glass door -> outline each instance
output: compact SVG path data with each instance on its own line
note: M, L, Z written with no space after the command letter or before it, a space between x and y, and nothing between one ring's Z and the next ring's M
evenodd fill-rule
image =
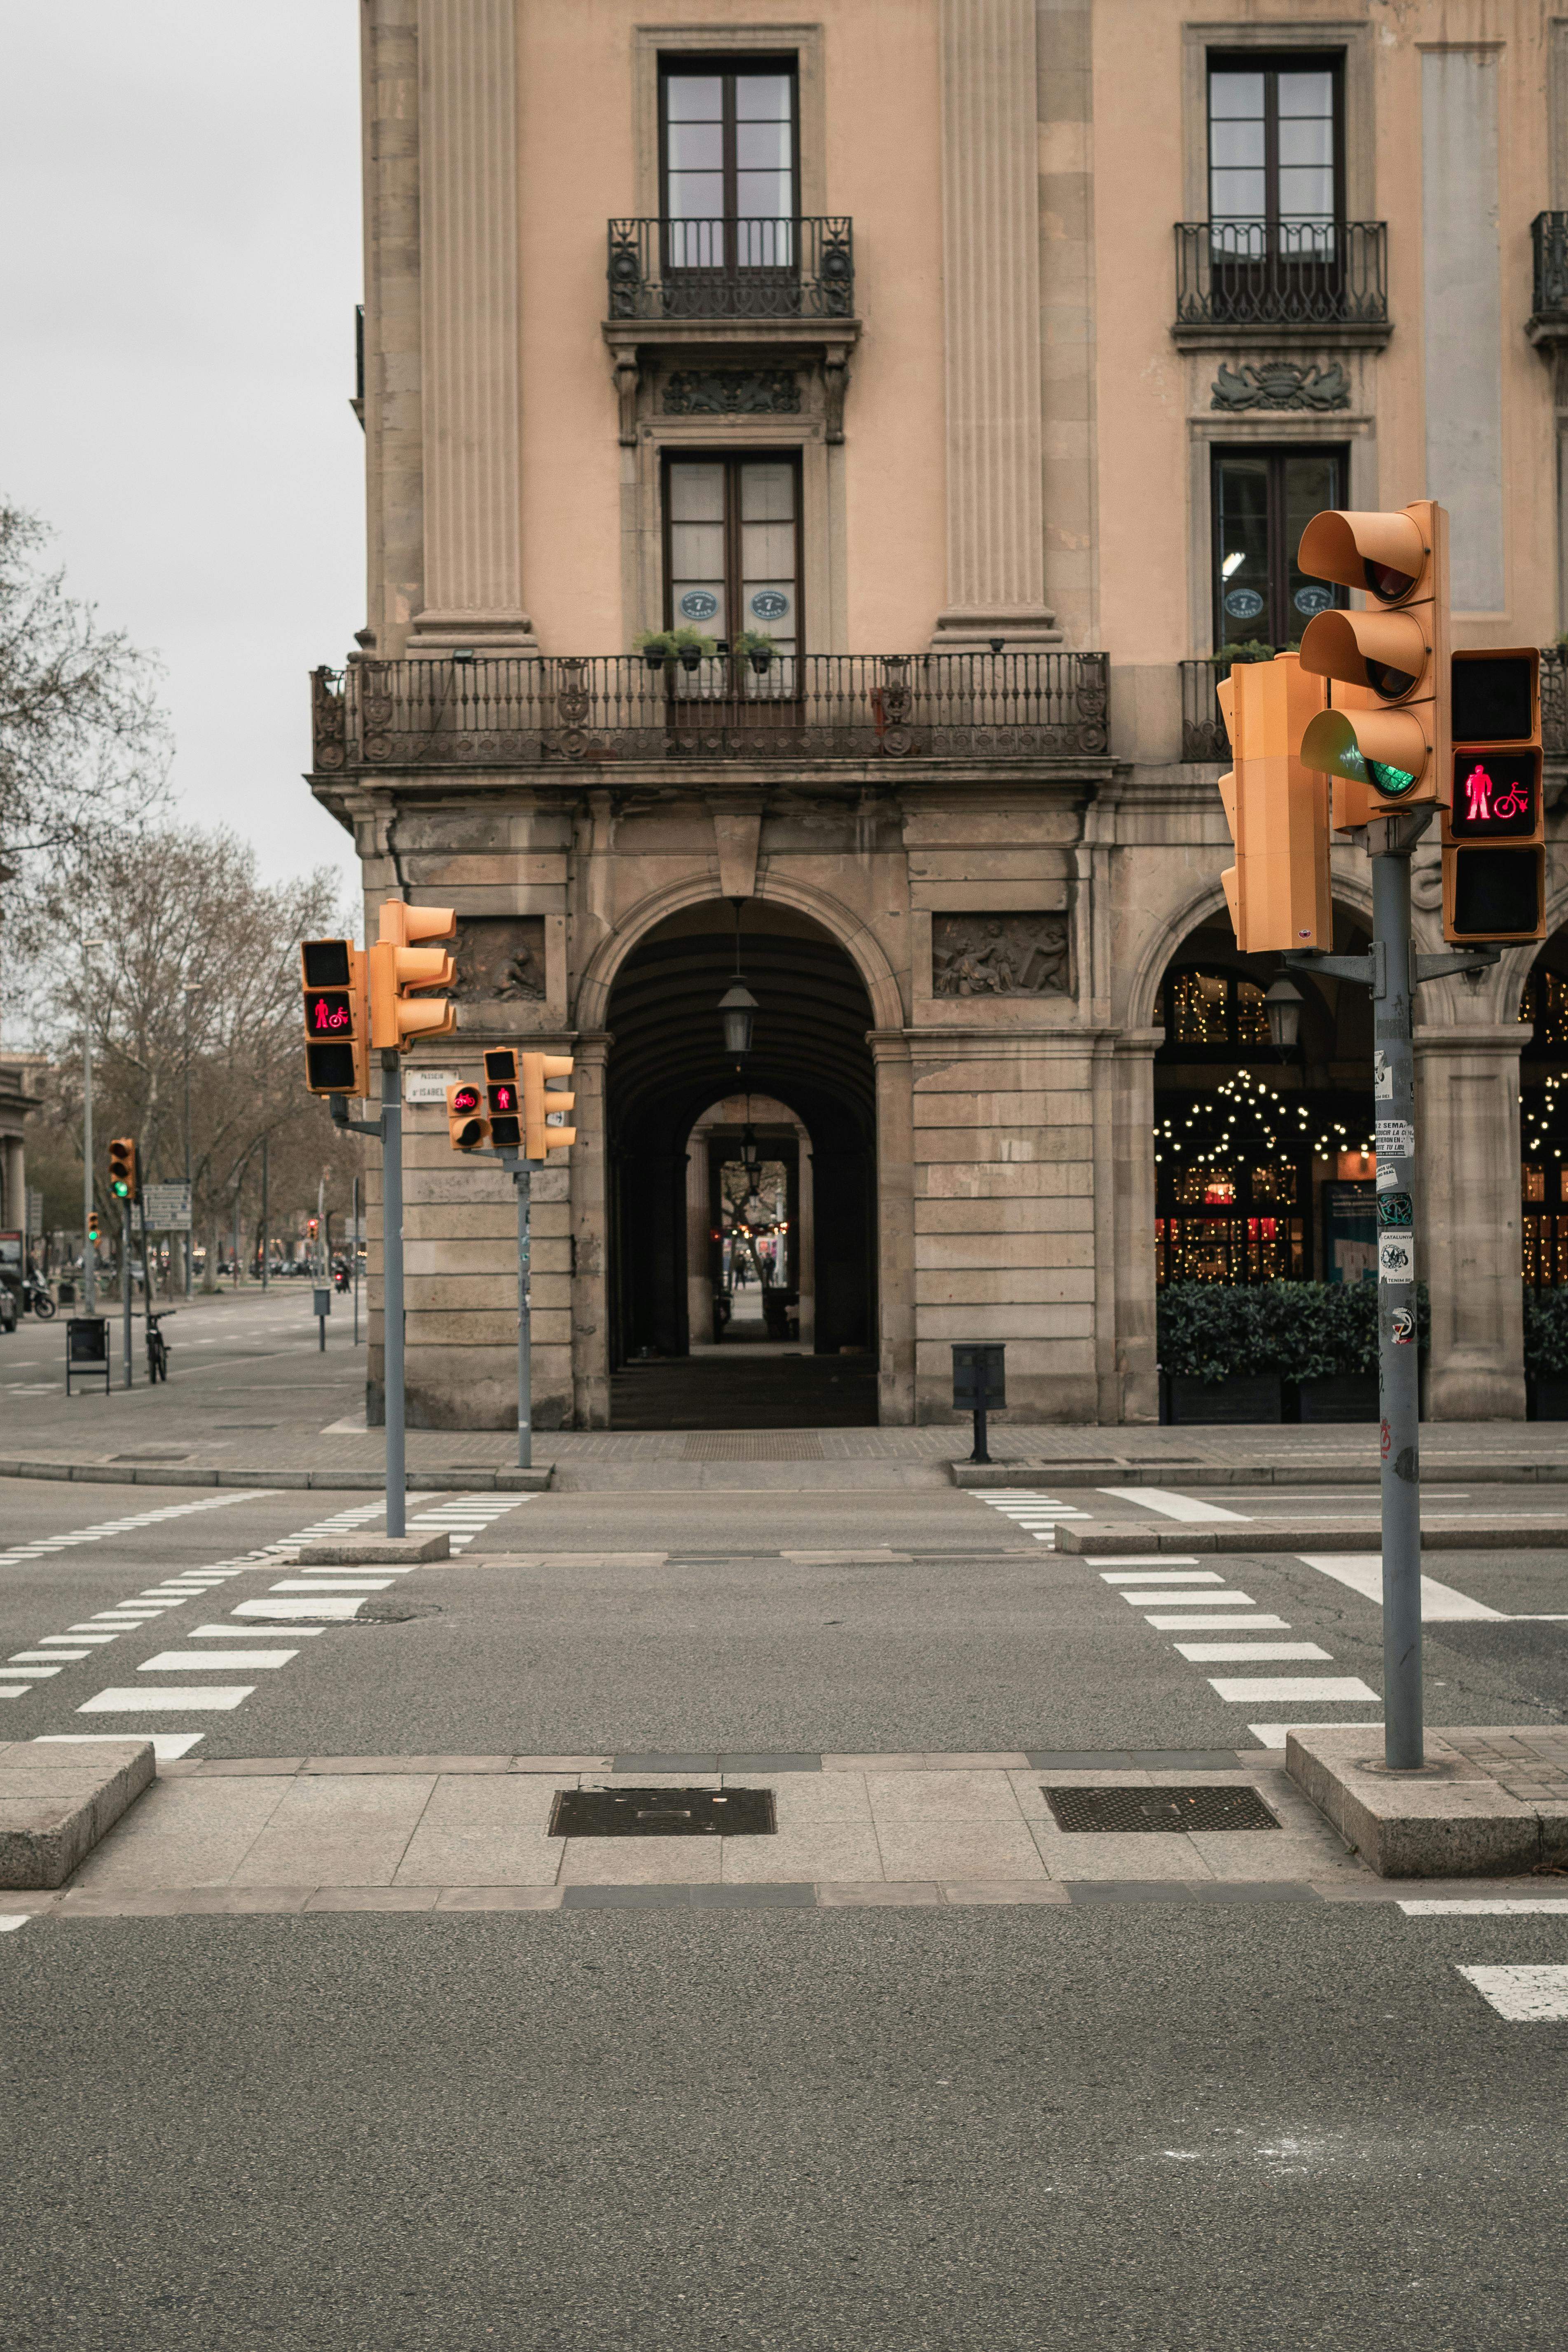
M668 457L666 480L667 583L666 626L696 629L731 651L743 634L753 642L746 652L674 672L675 691L682 697L732 692L751 697L792 698L796 692L802 621L799 470L793 453L725 457Z
M1295 647L1313 614L1349 602L1344 591L1301 573L1297 560L1301 531L1313 513L1343 505L1348 467L1342 448L1216 449L1213 461L1214 578L1214 645L1216 652L1242 645L1267 645L1273 652Z
M795 268L797 173L795 68L793 60L777 60L730 70L696 64L665 71L662 80L662 135L666 272L710 271L749 284L754 272L768 278ZM731 288L721 308L740 309Z

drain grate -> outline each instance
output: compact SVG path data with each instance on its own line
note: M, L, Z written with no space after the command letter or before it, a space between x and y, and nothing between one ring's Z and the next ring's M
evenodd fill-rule
M1140 1832L1181 1831L1238 1832L1279 1829L1280 1825L1256 1789L1248 1786L1057 1787L1047 1785L1041 1790L1060 1830L1071 1832Z
M773 1834L776 1829L773 1792L768 1789L723 1789L656 1787L605 1790L563 1790L557 1792L548 1829L552 1836L672 1836Z
M692 1433L686 1437L682 1458L688 1461L809 1461L824 1459L820 1436L816 1433L773 1432Z

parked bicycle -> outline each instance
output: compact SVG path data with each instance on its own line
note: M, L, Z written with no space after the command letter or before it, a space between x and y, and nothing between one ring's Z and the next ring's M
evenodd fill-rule
M149 1382L155 1383L161 1380L166 1382L168 1368L168 1346L161 1328L161 1320L178 1310L168 1308L155 1312L149 1307L146 1318L146 1344Z

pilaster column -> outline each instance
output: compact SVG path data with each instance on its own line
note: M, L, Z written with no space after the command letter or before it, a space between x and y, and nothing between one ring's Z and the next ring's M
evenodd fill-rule
M1153 1056L1165 1034L1161 1030L1124 1032L1116 1043L1112 1118L1113 1283L1115 1315L1114 1381L1110 1397L1101 1389L1100 1418L1132 1423L1156 1422L1159 1416L1156 1270L1154 1261L1155 1190L1153 1173Z
M913 1220L913 1118L910 1044L902 1031L872 1031L868 1037L876 1068L879 1415L881 1425L909 1425L915 1421L915 1287Z
M571 1214L575 1268L572 1284L572 1349L574 1427L603 1430L610 1425L610 1399L607 1162L605 1094L605 1066L613 1038L608 1032L581 1033L573 1042L575 1141L570 1156Z
M516 0L419 0L420 263L424 449L425 608L416 618L410 652L435 652L465 643L489 653L539 652L522 601Z
M1420 1193L1417 1203L1418 1269L1431 1294L1431 1338L1426 1407L1432 1421L1523 1420L1520 1114L1519 1055L1525 1032L1515 1024L1443 1028L1418 1026L1415 1034Z
M1036 0L940 0L947 491L948 601L932 638L932 650L982 650L998 635L1016 651L1062 642L1045 598Z

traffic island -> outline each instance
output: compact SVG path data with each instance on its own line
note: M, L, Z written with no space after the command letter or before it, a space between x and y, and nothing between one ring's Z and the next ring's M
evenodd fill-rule
M1111 1559L1123 1555L1224 1555L1379 1553L1383 1546L1382 1526L1376 1517L1355 1524L1248 1519L1223 1526L1184 1524L1061 1522L1055 1528L1055 1550L1060 1554ZM1568 1548L1568 1522L1542 1516L1539 1519L1504 1518L1422 1522L1422 1552L1551 1549Z
M0 1890L44 1890L60 1887L155 1777L154 1748L148 1738L70 1743L68 1754L47 1742L15 1742L0 1745Z
M1419 1770L1394 1771L1384 1763L1374 1735L1363 1728L1316 1727L1289 1733L1285 1750L1288 1775L1367 1864L1382 1877L1445 1878L1509 1874L1568 1866L1568 1732L1516 1727L1451 1728L1426 1734L1426 1763Z
M416 1564L449 1559L451 1539L445 1529L427 1534L395 1538L374 1533L307 1542L298 1547L297 1564L305 1567L343 1567Z

